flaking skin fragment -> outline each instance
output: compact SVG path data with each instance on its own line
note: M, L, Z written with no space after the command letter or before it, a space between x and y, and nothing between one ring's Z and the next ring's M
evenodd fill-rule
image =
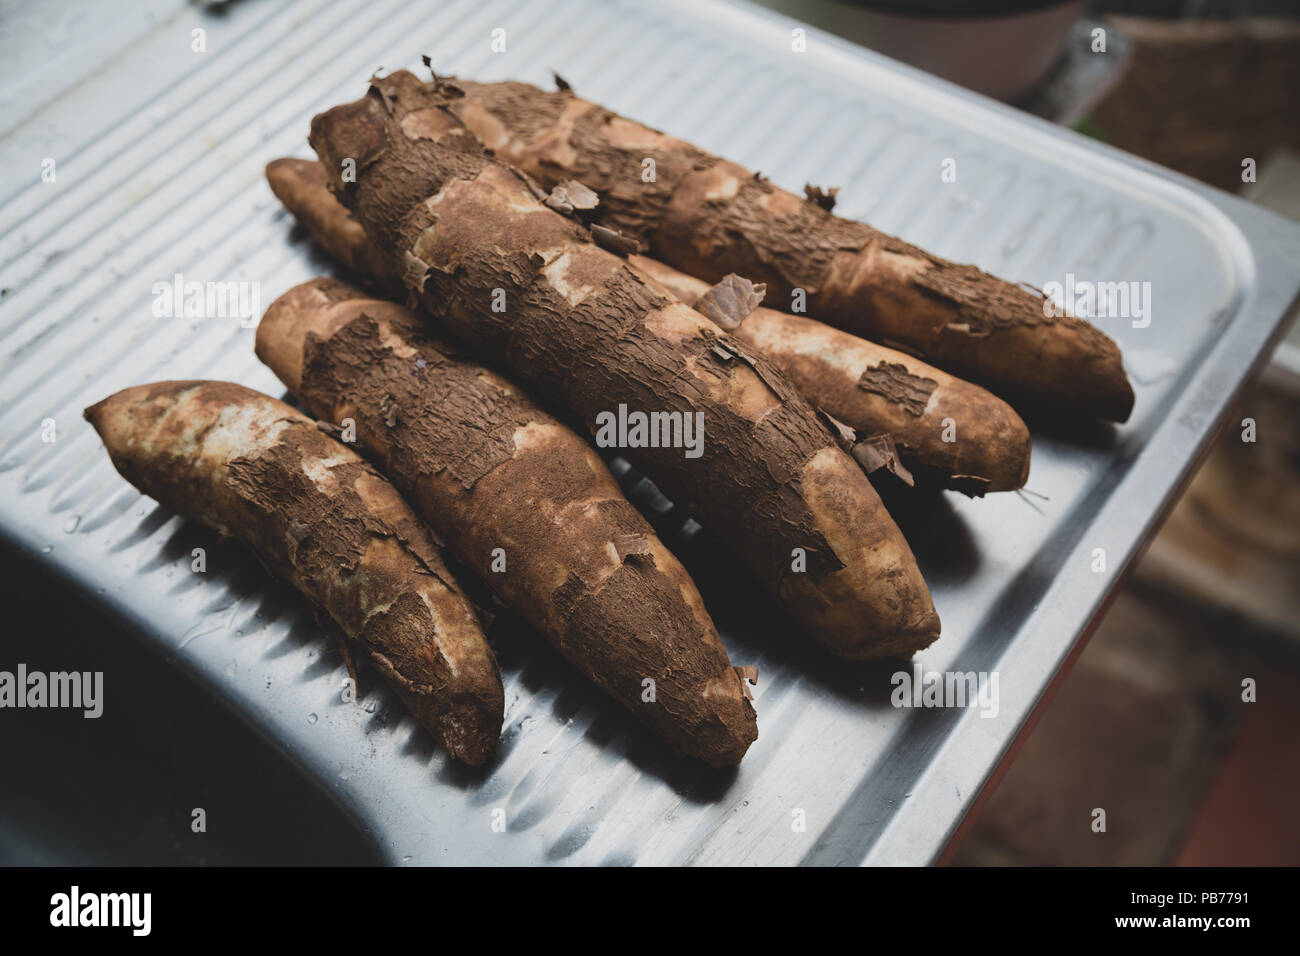
M824 188L820 186L811 184L805 184L804 191L806 199L827 212L831 212L836 204L839 187Z
M617 231L601 225L592 225L591 230L591 235L596 244L606 250L624 257L635 254L639 251L640 243L635 239L624 235Z
M900 456L891 437L886 434L878 434L856 441L852 448L852 455L870 475L883 468L910 487L916 483L910 471L903 466Z
M762 284L755 284L733 272L711 287L692 304L695 309L729 332L734 330L762 304L766 289Z
M910 373L906 365L900 363L880 362L864 371L858 381L859 388L879 394L916 416L924 414L931 396L939 383L934 379Z

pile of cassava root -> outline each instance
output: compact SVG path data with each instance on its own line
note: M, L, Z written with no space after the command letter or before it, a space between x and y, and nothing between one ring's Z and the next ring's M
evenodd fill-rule
M335 623L347 650L368 660L455 758L474 765L489 760L501 729L504 696L495 657L443 554L477 577L573 664L677 750L716 766L737 764L758 734L746 667L733 667L693 580L622 492L587 437L614 408L702 417L706 439L698 457L657 442L617 450L732 550L811 638L846 660L904 658L938 638L941 624L910 549L870 480L981 494L1022 488L1029 471L1030 433L1007 401L1126 419L1134 400L1113 341L1079 319L1049 316L1037 294L832 215L833 193L790 194L738 166L580 99L564 84L553 94L519 83L480 84L400 72L372 80L365 97L314 117L309 138L320 162L283 158L266 167L271 189L298 222L366 291L326 277L291 289L271 305L256 332L256 352L307 413L235 384L171 381L127 389L86 410L120 473L149 496L246 544Z

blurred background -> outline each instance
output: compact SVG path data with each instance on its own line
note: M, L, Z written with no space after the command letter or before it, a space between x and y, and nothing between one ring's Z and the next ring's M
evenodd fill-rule
M1058 682L1031 729L946 856L953 865L1061 864L1100 865L1300 865L1300 592L1300 327L1293 321L1267 369L1238 402L1238 410L1068 675ZM1288 215L1300 219L1300 20L1293 0L758 0L767 6ZM1223 707L1224 691L1250 677L1258 684L1258 701L1249 707ZM1077 824L1093 806L1107 808L1108 832L1104 840ZM1243 443L1240 422L1249 416L1258 424L1258 442ZM1244 157L1257 159L1255 182L1242 182Z
M1070 671L1058 681L945 857L952 864L1300 864L1300 553L1300 329L1293 326L1229 420L1228 426ZM1288 0L1067 0L756 0L763 5L1300 219L1300 19ZM0 863L360 863L374 860L373 850L324 794L305 784L251 731L239 726L175 667L128 639L127 626L106 620L37 562L0 554L0 591L16 622L0 639L0 657L91 670L125 666L138 676L129 699L114 699L114 722L89 735L79 714L41 715L41 734L23 732L30 715L15 715L0 738L2 766L26 768L0 786ZM61 30L41 6L0 1L0 34L46 37L17 52L1 96L12 101L86 73L109 51L96 48L95 17L137 17L142 31L185 0L143 0L113 13L84 3L77 30ZM222 828L190 841L185 819L162 819L146 793L173 807L204 806ZM1247 707L1221 704L1246 677L1257 682L1258 701ZM1077 825L1093 806L1108 808L1107 840ZM1239 422L1256 421L1257 442L1243 443ZM1254 182L1243 182L1244 157L1258 160ZM66 66L52 70L50 52L57 47ZM160 735L161 722L184 731Z

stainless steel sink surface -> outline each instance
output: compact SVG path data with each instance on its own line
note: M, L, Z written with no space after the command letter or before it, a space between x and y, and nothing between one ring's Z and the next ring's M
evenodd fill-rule
M93 71L70 61L50 103L16 81L4 111L0 203L0 528L13 554L63 575L140 637L141 647L212 695L234 726L252 725L284 766L286 793L323 791L355 837L347 862L378 856L391 863L897 864L933 862L1187 475L1300 289L1300 225L810 29L804 53L791 48L795 23L738 2L552 0L524 5L498 1L238 2L222 14L156 0L152 22L106 46ZM226 378L279 395L283 390L252 354L253 329L236 320L160 318L152 310L155 282L257 281L262 303L331 266L294 228L263 182L263 164L279 155L307 155L306 128L314 112L361 94L374 69L419 68L424 53L440 72L548 83L555 69L583 95L740 162L791 189L809 182L842 187L838 209L940 254L1037 287L1075 280L1150 283L1151 321L1097 320L1122 345L1138 397L1132 421L1119 427L1035 421L1031 494L895 501L944 621L944 637L917 658L924 671L997 671L999 711L891 707L893 665L849 668L813 650L713 541L630 473L623 479L694 573L737 664L758 664L759 739L739 769L718 774L672 757L531 634L504 616L491 629L506 681L507 720L498 761L477 772L452 765L371 675L349 701L342 661L305 606L236 547L222 545L135 492L113 470L80 409L121 387L162 378ZM149 806L150 794L105 784L105 799ZM106 671L107 708L129 677ZM190 552L208 546L208 572L191 573ZM31 645L2 642L0 666ZM957 182L941 182L944 159L956 159ZM56 159L57 180L42 182L43 159ZM205 53L192 52L193 29L204 29ZM505 30L505 52L492 51L495 29Z
M7 768L0 792L0 865L196 865L373 864L383 859L378 848L319 784L239 716L125 624L108 615L79 586L39 562L6 552L0 558L0 598L16 626L8 628L0 645L1 669L14 672L18 663L49 673L86 672L103 674L103 713L89 719L76 709L6 710L0 718L0 764Z

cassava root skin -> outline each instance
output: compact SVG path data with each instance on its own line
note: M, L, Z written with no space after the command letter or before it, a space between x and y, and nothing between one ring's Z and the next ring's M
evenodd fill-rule
M673 499L701 518L791 610L793 618L836 654L855 659L904 656L938 638L939 620L910 550L862 471L839 446L813 410L769 363L594 242L584 226L544 206L524 177L492 158L446 107L448 91L401 71L372 81L366 97L314 117L310 138L334 191L401 272L408 290L440 325L489 360L502 363L540 398L566 406L595 433L598 415L624 402L631 409L704 416L707 432L703 457L687 460L677 448L627 449L627 456ZM355 163L356 182L343 181L344 160Z
M313 413L334 423L353 418L360 447L383 469L450 550L492 587L499 599L537 627L565 657L678 750L717 766L737 764L757 735L755 714L690 576L624 496L603 462L581 437L544 412L510 383L422 332L420 316L405 307L372 298L336 280L318 279L291 289L272 304L257 329L256 353ZM505 572L492 568L496 548L504 549ZM655 681L655 700L644 700L646 678Z
M890 434L905 465L923 482L975 494L1022 488L1028 475L1031 443L1027 427L1008 405L985 390L933 368L912 357L845 333L814 320L759 306L729 332L770 359L813 404L867 436ZM354 272L398 298L405 294L400 282L352 216L329 191L324 172L317 160L279 159L268 164L265 173L275 195L325 250ZM694 306L710 285L642 255L628 261L685 303ZM957 440L944 442L946 418L952 420Z
M167 507L250 546L264 564L287 581L336 622L352 647L359 648L394 688L412 713L456 758L474 766L484 764L496 746L503 718L504 695L497 664L473 611L441 559L436 544L394 487L350 449L321 432L315 422L287 405L250 389L224 382L180 381L130 387L88 408L84 415L101 437L117 470L132 484Z
M319 161L285 157L273 160L265 166L265 175L274 195L315 241L357 279L374 285L385 293L386 298L402 299L406 291L401 279L386 256L377 248L354 217L331 192L324 170Z
M316 241L355 275L390 285L395 281L388 260L369 240L360 224L351 215L339 216L337 210L319 201L321 191L330 196L324 172L319 163L307 160L285 158L272 161L266 166L266 176L274 194Z
M434 85L461 90L464 95L449 102L459 118L494 154L538 180L546 188L575 179L599 194L594 221L639 241L653 257L712 284L731 272L767 286L769 303L789 303L794 289L805 290L809 314L843 330L912 353L927 362L1029 406L1043 405L1123 422L1129 417L1134 399L1116 344L1096 327L1071 316L1045 316L1043 296L969 266L948 262L859 222L838 218L814 201L780 189L738 165L580 99L569 89L549 92L518 82L483 83L441 78ZM643 181L646 159L654 161L654 180Z
M812 319L759 306L728 331L770 359L812 404L855 429L862 438L888 433L905 464L923 485L951 488L973 496L1023 487L1029 473L1031 440L1027 426L1009 405L989 392L904 354L875 344ZM630 262L690 306L710 290L709 284L649 258L634 255ZM944 421L952 422L952 441L943 440L949 430Z

